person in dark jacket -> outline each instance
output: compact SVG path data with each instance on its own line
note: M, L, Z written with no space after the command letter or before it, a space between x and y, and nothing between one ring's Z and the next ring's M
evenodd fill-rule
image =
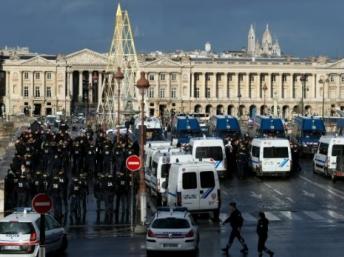
M274 254L271 250L266 247L265 244L267 240L268 234L268 226L269 222L267 218L265 216L264 212L259 212L259 217L257 225L258 244L258 249L259 257L262 257L263 255L263 251L270 255L270 257L272 257Z
M221 249L228 255L228 251L233 243L235 238L238 238L239 241L243 248L242 248L241 252L245 254L248 253L248 248L243 237L241 235L241 228L243 224L243 219L240 211L236 208L236 203L232 201L229 205L230 211L230 215L223 223L223 225L227 223L230 223L232 230L230 234L228 242L225 248Z

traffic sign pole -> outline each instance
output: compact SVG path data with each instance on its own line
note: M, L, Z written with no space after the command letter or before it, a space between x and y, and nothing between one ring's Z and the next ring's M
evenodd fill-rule
M46 256L45 245L45 214L41 214L40 217L40 242L39 257L44 257Z
M32 202L32 206L35 211L40 214L40 240L39 244L40 246L39 253L39 257L45 257L46 255L45 242L45 214L50 211L50 210L52 206L52 202L48 195L44 194L38 194L33 198Z
M141 159L136 155L130 155L126 160L126 166L129 171L133 172L139 170L142 164ZM131 176L131 189L130 196L131 200L130 213L130 223L131 231L134 232L134 173L132 173Z

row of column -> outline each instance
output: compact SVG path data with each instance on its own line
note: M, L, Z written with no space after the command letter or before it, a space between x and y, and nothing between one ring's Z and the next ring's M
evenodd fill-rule
M236 99L240 97L244 99L265 99L270 101L275 98L284 99L297 99L302 98L302 87L304 90L304 98L307 99L322 98L322 85L318 84L317 80L318 78L317 74L306 74L307 81L303 82L299 81L302 74L274 73L227 73L226 75L223 73L192 73L190 86L190 98L231 98ZM325 83L325 98L327 98L329 94L328 85ZM207 80L208 75L212 77L212 80ZM221 80L219 80L219 76L221 76ZM255 80L251 80L252 76ZM295 78L299 78L296 82ZM337 91L339 91L339 87L337 87ZM210 90L210 94L206 93Z

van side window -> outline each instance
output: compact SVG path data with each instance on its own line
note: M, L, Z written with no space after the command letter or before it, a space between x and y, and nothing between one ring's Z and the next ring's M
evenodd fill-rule
M182 177L183 185L183 189L193 189L197 188L197 177L195 172L190 172L186 173L183 173L183 179Z
M210 171L205 171L200 173L201 188L211 188L215 187L215 184L214 173Z
M319 149L319 153L325 155L329 154L328 153L328 150L329 144L324 143L320 143Z
M344 154L344 145L333 145L332 150L332 156L343 156Z
M252 156L258 158L260 157L260 148L256 146L252 146Z
M158 163L154 161L153 160L152 171L152 175L156 176L157 175L157 171Z

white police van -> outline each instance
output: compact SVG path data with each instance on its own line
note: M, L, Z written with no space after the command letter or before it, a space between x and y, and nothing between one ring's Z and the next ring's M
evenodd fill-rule
M258 176L273 175L277 176L280 175L289 175L291 170L291 161L292 159L291 154L291 150L289 140L285 139L269 138L256 138L252 140L250 153L250 157L251 161L250 164L252 169Z
M198 161L211 162L214 166L219 176L224 176L226 172L226 160L225 147L222 139L213 137L204 137L202 138L192 138L190 141L191 152L194 159Z
M168 178L171 164L179 162L180 163L185 163L194 161L192 155L184 153L182 150L177 148L178 149L171 149L168 151L161 150L157 152L153 155L152 162L152 167L150 171L149 183L150 191L152 195L156 196L157 200L157 205L159 206L163 205L162 198L162 194L166 192L162 185Z
M313 161L313 171L316 173L322 173L328 176L330 176L333 181L335 181L337 177L344 177L344 136L322 136L319 141L319 145L317 151L314 156Z
M169 178L167 183L162 186L167 187L164 196L167 202L167 205L172 207L177 206L186 207L190 212L203 213L213 213L215 219L218 218L221 201L219 178L214 166L212 164L205 162L193 162L189 163L175 163L171 165Z
M40 229L40 213L32 212L30 208L24 208L13 213L0 220L0 256L15 256L34 257L38 256L39 249ZM45 218L46 253L52 253L58 251L65 251L68 245L67 236L64 229L51 215L47 214Z

